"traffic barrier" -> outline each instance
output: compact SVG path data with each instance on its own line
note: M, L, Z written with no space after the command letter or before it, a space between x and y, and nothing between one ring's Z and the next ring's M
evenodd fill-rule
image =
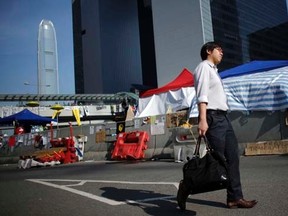
M63 142L67 149L67 151L65 153L65 158L63 163L65 164L66 163L71 163L76 162L76 149L74 143L75 145L75 143L72 137L68 137L64 139L63 138Z
M147 144L146 144L149 140L149 136L147 132L145 131L137 131L133 132L126 132L120 133L117 135L117 139L114 145L111 158L114 159L118 160L127 159L143 159L145 155L144 151L147 149Z
M69 124L70 130L70 136L68 137L63 138L51 139L50 142L53 148L56 148L65 147L66 149L65 153L64 151L65 156L64 158L62 157L60 162L63 163L72 163L77 161L76 149L74 140L73 139L73 129L71 123ZM53 128L51 123L51 137L53 137Z
M76 149L74 145L74 141L73 138L68 137L66 138L62 138L61 142L63 147L55 147L53 148L53 152L50 151L49 153L43 155L37 159L41 162L44 162L59 161L62 163L71 163L76 162ZM59 151L56 150L59 149Z
M65 158L65 156L66 148L50 148L52 149L44 150L40 150L36 152L31 156L34 157L36 161L43 163L47 162L56 161L63 162Z

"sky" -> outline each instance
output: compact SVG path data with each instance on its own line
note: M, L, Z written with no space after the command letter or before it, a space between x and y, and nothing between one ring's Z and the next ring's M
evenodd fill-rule
M58 59L59 89L60 94L75 94L74 75L73 33L72 22L72 0L0 0L0 88L0 94L37 94L37 46L38 30L40 22L44 19L52 21L56 32L57 41ZM24 85L25 82L29 82L31 85Z

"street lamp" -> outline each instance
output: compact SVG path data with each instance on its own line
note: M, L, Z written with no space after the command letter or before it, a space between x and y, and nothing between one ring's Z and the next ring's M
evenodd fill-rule
M38 116L40 113L39 107L40 105L40 91L39 87L42 86L48 87L52 86L48 84L46 85L40 85L34 84L34 85L29 83L29 82L25 81L27 82L24 82L24 85L31 86L37 86L37 103L34 102L33 104L31 101L30 106L38 106Z

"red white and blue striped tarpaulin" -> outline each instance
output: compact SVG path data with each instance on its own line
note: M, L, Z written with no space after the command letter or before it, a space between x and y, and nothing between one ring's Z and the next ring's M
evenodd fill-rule
M228 99L228 102L230 110L255 111L273 111L287 109L288 107L288 61L280 61L276 60L274 61L255 61L224 71L220 73Z
M254 61L220 72L224 87L227 94L229 107L231 111L269 111L284 110L288 108L288 60L272 60L270 61ZM140 95L138 108L136 117L150 116L164 114L171 108L172 112L186 108L190 108L190 117L197 116L198 112L195 95L193 74L185 68L176 79L164 86L156 89L149 90Z

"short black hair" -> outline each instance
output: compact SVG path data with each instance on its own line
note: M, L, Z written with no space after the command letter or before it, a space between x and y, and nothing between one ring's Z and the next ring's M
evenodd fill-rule
M203 45L201 49L200 54L202 60L206 60L208 55L207 51L212 51L216 48L222 48L220 44L216 42L212 41L210 42L208 42Z

